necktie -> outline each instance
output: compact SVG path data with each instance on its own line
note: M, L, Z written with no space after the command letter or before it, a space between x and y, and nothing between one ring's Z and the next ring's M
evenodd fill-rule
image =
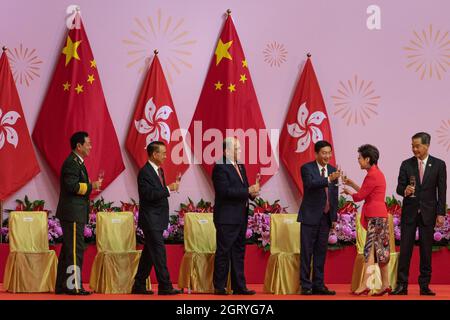
M419 160L419 173L420 181L421 185L423 181L424 169L424 164L422 160Z
M159 167L158 170L158 174L160 181L163 187L164 186L165 188L164 174L162 168Z
M243 182L243 179L238 166L237 164L234 164L234 166L242 182Z
M324 213L328 213L330 209L330 207L328 197L328 187L325 188L326 198L326 202L324 210ZM325 168L322 168L321 171L321 176L324 177L325 177Z

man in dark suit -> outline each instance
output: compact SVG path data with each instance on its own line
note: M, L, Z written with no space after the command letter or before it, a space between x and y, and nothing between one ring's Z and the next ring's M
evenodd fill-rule
M410 261L414 245L417 226L419 229L420 263L420 271L419 282L421 295L436 295L430 290L432 246L435 224L441 227L444 223L446 199L446 187L447 175L445 162L428 154L431 137L428 133L421 132L412 136L412 150L415 156L402 162L398 178L397 192L403 199L401 222L400 256L398 269L397 288L390 294L399 295L407 295L407 290Z
M334 228L337 220L338 194L338 188L335 184L341 173L328 163L332 156L332 145L326 141L319 141L314 145L316 160L305 164L301 168L301 173L304 189L304 193L297 220L301 225L300 275L301 285L301 294L306 295L318 294L319 295L335 295L335 291L329 290L324 283L324 268L327 250L330 227ZM311 258L313 262L311 278Z
M84 233L84 227L88 220L89 210L89 196L93 188L99 189L102 181L97 181L90 183L87 170L84 164L84 158L88 156L92 147L90 139L86 132L77 132L71 136L70 142L72 151L63 164L61 171L60 182L60 195L56 213L56 217L59 218L63 232L63 243L59 257L55 293L58 294L87 295L91 293L83 289L81 278L83 257L85 248Z
M223 145L224 157L215 164L212 175L212 179L215 191L214 222L216 230L216 249L214 265L213 283L215 290L215 294L222 295L228 294L225 289L231 262L231 286L234 294L253 295L256 291L247 289L244 271L245 241L248 219L248 198L253 199L258 195L259 189L259 182L251 186L249 186L244 165L238 162L240 152L240 145L239 140L233 137L229 137L224 140Z
M145 242L132 290L132 294L154 294L151 290L146 290L146 280L149 276L152 268L154 265L156 275L158 282L158 295L174 295L183 292L173 288L169 272L167 266L167 261L163 235L163 231L168 228L169 218L169 206L168 199L171 191L177 191L179 187L179 183L175 182L167 186L161 166L164 162L166 158L166 147L164 143L159 141L153 141L147 147L147 152L149 160L141 169L138 174L139 212L138 225L143 230Z

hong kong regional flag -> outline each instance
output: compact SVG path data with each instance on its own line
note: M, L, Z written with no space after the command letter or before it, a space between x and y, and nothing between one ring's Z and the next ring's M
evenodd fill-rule
M22 187L30 180L40 172L40 170L32 144L19 97L11 71L6 52L3 52L0 61L0 201L4 200Z
M139 168L143 166L148 159L146 147L151 141L161 141L166 144L167 152L167 158L163 165L167 184L174 182L179 174L183 174L189 167L180 130L178 119L168 86L156 50L155 55L140 92L136 105L132 121L130 125L126 143L126 148Z
M38 148L42 153L54 173L59 176L62 164L70 152L70 136L77 131L86 131L90 136L92 143L92 150L85 163L91 180L97 180L99 171L103 170L105 174L101 189L103 190L125 169L118 140L108 110L100 80L96 61L93 55L80 15L76 13L74 27L69 30L64 40L57 65L39 114L32 136Z
M197 161L201 161L203 167L207 173L211 174L214 163L221 155L221 140L217 141L216 131L221 132L222 137L235 136L241 141L242 155L241 161L245 164L248 179L250 184L254 184L257 174L261 173L261 184L265 183L276 171L278 167L273 153L250 74L249 66L232 19L229 13L216 45L215 50L189 130L191 148ZM235 130L235 134L228 134L231 130ZM215 145L214 149L209 145Z
M333 145L332 136L329 119L319 85L310 58L308 57L295 91L281 132L279 148L280 152L280 157L299 190L301 195L303 195L303 186L301 181L300 168L304 163L315 160L314 144L320 140L325 140L329 142ZM334 155L334 151L331 164L335 164Z

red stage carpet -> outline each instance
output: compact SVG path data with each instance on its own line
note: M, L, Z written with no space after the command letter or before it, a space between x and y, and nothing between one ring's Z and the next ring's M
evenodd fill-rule
M404 296L362 297L350 295L348 284L335 284L328 287L338 293L334 296L313 296L291 295L275 295L263 293L263 285L259 284L254 285L249 285L249 288L257 291L257 294L252 296L231 295L227 296L220 296L208 294L182 294L174 296L143 295L119 294L115 295L97 294L93 294L89 296L78 296L58 295L46 293L42 294L14 294L5 292L2 286L0 288L0 300L237 300L241 301L256 300L376 300L450 300L450 285L434 285L430 287L438 294L434 297L424 296L419 296L419 289L418 285L410 285L408 289L410 295ZM157 286L153 286L153 290L157 292ZM88 289L88 283L83 286Z
M335 284L350 283L352 274L353 264L356 253L355 247L350 246L337 250L328 250L325 272L325 282L328 284ZM245 271L247 283L252 284L263 284L264 278L267 261L270 253L266 252L254 245L248 245L246 250ZM445 247L440 250L433 253L432 262L432 284L450 284L450 273L449 269L450 261L450 250ZM177 284L179 268L183 254L183 245L167 245L167 250L168 266L172 281ZM86 251L83 266L83 270L82 274L84 282L89 282L90 273L93 261L96 253L96 249L95 245L90 245ZM418 247L415 247L411 263L410 276L410 283L416 284L419 271L419 252ZM3 282L3 277L6 261L9 251L9 246L6 244L0 244L0 282ZM156 278L152 270L152 282L156 284ZM59 256L60 244L55 249Z

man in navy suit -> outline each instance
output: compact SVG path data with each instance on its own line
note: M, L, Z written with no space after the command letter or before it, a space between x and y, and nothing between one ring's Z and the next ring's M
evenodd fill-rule
M446 163L442 160L429 155L429 149L431 137L428 133L420 132L412 136L412 149L414 156L402 162L398 178L397 193L404 197L403 202L401 220L401 228L400 251L397 282L397 286L391 294L396 295L407 295L409 268L415 240L416 229L419 228L420 264L420 275L418 280L421 295L435 296L435 292L428 287L431 280L431 265L433 237L435 225L441 227L444 223L446 212L447 172ZM410 184L413 179L416 185Z
M337 220L338 194L338 187L335 185L341 173L328 163L332 156L332 147L330 143L326 141L319 141L314 145L316 160L305 164L301 168L301 173L304 189L304 193L297 220L301 225L300 277L301 283L301 294L306 295L318 294L319 295L335 295L335 291L329 290L324 283L324 268L327 250L330 228L334 228ZM311 258L313 262L311 278Z
M229 137L224 140L223 145L224 157L215 164L212 176L215 191L214 220L216 231L216 249L214 265L213 282L215 290L215 294L222 295L228 294L225 289L231 262L231 286L234 294L253 295L256 291L247 289L244 272L245 238L247 228L248 214L248 198L253 199L258 195L259 189L259 183L249 186L244 165L238 162L240 151L240 145L238 139Z
M156 275L158 282L158 295L173 295L183 292L180 290L174 289L171 282L169 272L167 268L166 253L163 236L163 231L168 227L169 219L169 206L168 199L171 191L177 191L179 187L179 183L175 182L167 186L161 166L164 162L166 158L166 147L163 142L157 141L153 141L147 147L147 152L149 159L139 172L138 176L139 210L138 226L144 231L145 243L139 263L132 292L134 294L153 294L151 290L146 290L146 280L149 276L152 268L154 265Z

